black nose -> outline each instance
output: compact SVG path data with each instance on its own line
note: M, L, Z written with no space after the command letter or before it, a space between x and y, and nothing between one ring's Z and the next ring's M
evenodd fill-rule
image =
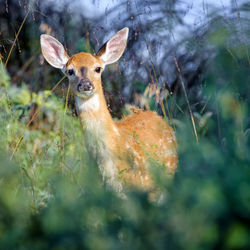
M89 91L93 89L93 84L89 81L80 81L80 82L77 86L77 91L80 92Z

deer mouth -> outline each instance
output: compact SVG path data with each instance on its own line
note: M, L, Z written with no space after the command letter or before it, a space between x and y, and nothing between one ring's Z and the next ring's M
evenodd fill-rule
M80 97L85 98L83 97L88 97L94 94L95 90L94 92L94 87L91 81L81 81L77 84L75 94Z

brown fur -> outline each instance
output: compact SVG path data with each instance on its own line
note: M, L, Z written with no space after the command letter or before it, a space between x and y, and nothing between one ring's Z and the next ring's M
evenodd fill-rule
M166 168L166 173L174 174L178 162L176 148L176 141L173 129L155 112L149 111L143 111L139 109L134 109L134 113L122 119L116 123L113 121L107 107L104 96L100 79L97 79L91 75L91 70L88 70L88 78L93 80L96 91L99 95L100 107L97 111L83 112L79 112L85 133L88 133L85 128L87 123L92 119L98 118L102 122L102 126L104 130L106 144L113 158L114 164L117 167L119 179L127 185L134 185L144 189L150 189L153 187L152 180L148 169L149 165L149 160L152 159L158 163L164 165ZM68 62L67 67L73 67L80 73L80 68L84 66L90 69L94 69L93 65L97 65L99 61L95 61L95 57L85 53L80 53L73 56ZM118 131L119 135L114 131Z
M105 46L96 56L83 52L76 54L70 58L65 54L64 60L66 57L67 62L63 69L67 73L68 70L74 70L74 75L69 76L69 80L72 92L76 95L76 102L84 133L85 143L90 155L97 163L105 180L118 191L122 191L122 184L136 186L148 190L152 190L154 186L149 170L152 160L165 167L166 174L174 174L178 162L176 148L176 141L173 129L155 112L149 111L143 111L134 107L132 114L115 123L112 119L107 107L103 92L101 80L101 71L99 74L95 69L99 67L104 70L106 64L105 57L102 57L106 50ZM43 53L46 59L54 66L60 68L64 61L57 59L56 53L51 53L51 49L47 50L51 41L59 47L61 52L62 47L56 39L44 35L41 39L42 48L44 45ZM125 48L124 37L128 31L126 28L117 33L114 40L114 44L109 44L109 49L116 48L111 54L111 60L108 64L118 60ZM88 79L93 85L93 91L90 96L81 93L76 89L79 82Z
M159 163L164 164L166 168L166 172L173 174L176 168L177 164L176 141L173 129L163 121L161 117L154 112L150 111L143 111L135 108L134 113L122 119L116 123L114 123L107 108L103 93L102 87L100 79L94 79L94 80L95 88L99 96L100 104L100 109L94 112L80 112L80 115L84 131L89 132L85 130L86 123L92 119L98 118L102 122L102 126L105 130L105 132L107 147L112 153L114 164L118 170L119 177L123 182L141 187L147 189L152 187L152 180L149 172L147 168L149 159L153 159ZM93 59L94 57L83 52L72 57L68 64L68 67L73 65L75 69L79 69L83 66L91 69L93 64L98 64ZM88 70L88 78L93 79L91 75L91 70ZM118 131L119 135L115 133L114 128Z
M121 176L127 183L138 186L145 189L152 188L152 181L148 167L149 167L148 161L152 159L160 164L164 164L166 168L166 172L173 174L176 168L177 164L176 142L173 129L164 122L155 112L149 111L141 111L140 111L124 118L118 122L116 124L118 130L121 135L121 137L115 150L116 154L120 156L117 161L117 165L121 174Z

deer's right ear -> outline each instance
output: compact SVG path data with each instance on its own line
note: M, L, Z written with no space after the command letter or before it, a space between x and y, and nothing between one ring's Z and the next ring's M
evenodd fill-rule
M103 45L99 51L98 50L97 56L102 59L105 65L114 63L115 62L121 57L126 47L128 37L129 29L126 27L125 27L114 35L110 40Z
M52 65L53 67L61 69L64 67L69 59L69 57L64 49L63 45L56 39L53 37L49 35L43 34L40 38L41 47L43 56L44 56L48 63Z

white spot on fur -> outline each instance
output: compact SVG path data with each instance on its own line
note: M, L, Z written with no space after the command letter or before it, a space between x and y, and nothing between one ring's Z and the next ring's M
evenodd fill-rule
M176 155L176 151L173 149L164 148L165 150L164 154L165 153L164 155L167 157L171 157L170 156Z
M118 135L119 136L120 135L119 132L115 126L113 126L113 129L117 136Z
M76 96L76 103L78 110L82 112L95 111L99 110L100 106L99 96L98 94L94 94L93 96L86 100L85 100L81 98Z
M144 179L142 175L141 171L139 172L141 183L144 184Z
M166 163L167 166L170 167L172 166L170 165L172 165L170 160L169 159Z
M140 155L135 151L133 151L133 154L139 159L141 159Z

